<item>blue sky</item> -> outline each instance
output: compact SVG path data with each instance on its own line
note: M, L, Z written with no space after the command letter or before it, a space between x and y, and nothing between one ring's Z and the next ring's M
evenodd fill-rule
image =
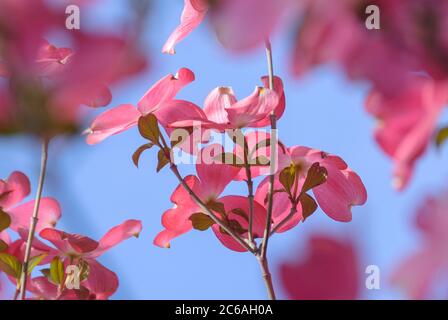
M143 141L134 129L94 146L87 146L81 137L55 140L50 150L49 174L44 194L58 198L63 208L63 216L59 226L69 232L76 232L98 239L111 227L127 219L142 219L144 229L139 239L131 239L104 255L100 260L119 275L121 283L115 298L146 299L265 299L266 295L257 262L251 255L232 252L223 247L211 232L192 232L173 241L171 250L164 250L152 245L152 239L162 229L160 220L163 212L170 207L169 197L177 184L169 169L156 174L156 158L151 151L142 157L140 169L134 167L131 160L132 153ZM444 187L448 167L442 165L448 151L436 152L432 148L420 163L410 187L404 193L397 193L390 186L392 164L382 153L372 139L374 120L363 111L363 101L368 88L365 84L348 82L338 68L328 67L319 68L301 80L290 76L290 38L287 32L273 36L275 71L284 79L287 104L286 111L279 123L279 136L286 145L303 145L321 149L342 156L362 178L368 190L369 198L366 206L353 208L353 222L345 224L332 221L319 210L312 218L290 232L277 236L270 242L269 255L274 278L277 278L276 267L279 263L296 255L303 256L303 249L309 234L318 231L342 237L355 237L361 253L364 266L375 264L381 268L382 290L363 292L365 298L401 298L400 294L387 285L387 278L394 265L419 243L412 226L415 207L426 194ZM201 105L207 94L216 86L232 86L238 97L247 96L267 72L263 47L242 56L228 53L218 44L210 30L204 24L179 46L176 56L161 55L160 50L165 40L177 23L183 1L154 1L155 5L148 26L143 48L152 60L152 67L148 72L114 88L112 106L124 103L135 103L156 80L183 67L191 68L196 74L196 81L184 89L178 97ZM0 176L5 177L13 170L25 171L36 186L40 150L37 141L26 137L0 138ZM113 22L123 18L123 1L101 1L94 13L85 17L88 25L106 24L113 29ZM243 184L228 188L227 192L246 192ZM184 174L192 171L192 165L180 169ZM285 297L278 284L279 297Z

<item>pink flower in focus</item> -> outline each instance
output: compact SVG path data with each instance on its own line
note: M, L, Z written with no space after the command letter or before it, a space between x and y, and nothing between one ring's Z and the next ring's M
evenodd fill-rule
M299 175L298 186L299 191L305 180L309 168L316 162L327 170L327 177L326 182L311 189L321 209L331 218L337 221L346 222L351 221L352 217L351 210L353 206L363 205L367 199L367 192L363 183L358 175L348 167L344 160L337 156L329 154L315 149L311 149L307 147L295 146L287 149L287 154L279 153L279 164L280 170L291 165L295 167ZM264 179L258 188L256 198L260 200L264 198L268 190L268 180ZM289 211L290 207L279 206L283 209L283 214Z
M22 204L18 204L30 194L30 183L28 178L21 172L13 172L6 181L0 179L0 208L10 216L11 220L10 228L16 232L21 229L28 229L34 206L34 200ZM45 197L41 199L39 211L39 220L37 224L36 230L39 231L45 228L54 227L60 218L61 216L61 209L58 203L55 199Z
M448 200L446 190L439 195L427 197L418 209L416 217L416 225L422 237L422 242L414 252L398 265L392 275L391 280L392 284L400 288L412 299L424 299L433 297L433 288L437 285L443 284L444 288L447 288L446 280L448 264L448 217L447 213L448 209Z
M360 297L360 289L361 273L359 267L358 256L354 244L350 241L341 240L322 235L314 235L308 240L307 251L307 255L302 259L284 263L280 267L281 282L289 299L298 300L354 300Z
M197 117L193 119L187 119L180 121L175 121L170 123L170 127L191 127L200 123L203 127L219 130L230 129L237 129L251 127L264 127L270 124L269 116L273 110L278 119L282 116L285 109L285 95L283 89L283 82L279 77L275 77L274 82L274 90L268 89L268 78L263 76L262 80L265 87L256 87L251 95L241 100L237 100L231 87L219 87L214 89L205 99L203 112L205 116L204 118Z
M444 82L437 82L427 78L415 78L412 85L407 87L400 93L393 97L387 97L377 91L373 91L366 101L367 111L375 116L380 121L375 133L375 137L382 150L393 159L395 164L394 173L394 186L400 190L407 186L413 173L415 163L423 154L426 150L435 130L439 116L448 100L448 84Z
M186 183L198 196L205 204L212 204L221 200L219 197L226 187L238 173L239 169L228 165L217 163L212 158L222 153L222 147L218 145L210 145L201 150L200 158L202 159L201 163L196 164L197 176L189 175L183 179ZM190 219L191 215L201 212L202 210L191 197L180 183L173 193L170 199L174 205L172 209L166 210L162 217L162 224L165 229L158 234L154 241L154 244L163 248L169 248L172 239L190 231L194 228ZM218 211L218 215L223 214Z
M55 229L48 228L41 230L39 237L52 243L54 247L48 246L36 238L33 244L33 249L37 252L44 253L47 255L42 263L45 264L55 257L58 257L63 263L65 268L69 265L79 265L86 262L88 266L88 273L87 278L82 281L80 290L64 290L61 297L61 292L57 290L57 287L46 279L40 277L32 279L27 289L33 293L39 298L50 299L79 299L83 297L86 299L108 299L118 288L118 278L116 274L95 260L104 253L123 241L133 236L137 238L142 229L141 221L136 220L128 220L123 223L109 230L98 242L88 237L76 234L71 234Z
M154 114L162 124L166 125L172 121L179 120L185 116L188 118L198 115L202 118L204 117L202 112L199 108L188 102L180 100L173 100L179 91L185 86L194 81L194 73L190 70L185 68L181 68L176 75L167 75L151 87L140 100L137 105L137 108L130 104L121 105L105 112L98 116L92 123L88 131L87 144L96 144L111 136L124 131L137 125L139 118L150 113Z

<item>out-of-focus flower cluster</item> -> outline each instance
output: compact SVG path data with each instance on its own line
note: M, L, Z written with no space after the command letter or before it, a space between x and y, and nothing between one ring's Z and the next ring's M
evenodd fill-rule
M448 12L448 2L435 0L377 0L373 1L355 0L330 1L324 0L283 0L243 1L234 0L228 1L186 0L180 24L171 35L163 48L163 52L173 54L177 43L181 41L208 16L212 27L223 44L233 50L243 50L257 46L284 24L285 19L290 20L296 35L291 52L291 68L294 74L301 76L318 66L329 63L339 65L350 79L368 81L373 89L366 102L366 110L380 121L374 133L380 147L394 162L394 187L402 190L409 182L417 160L424 154L435 132L440 114L448 99L448 26L445 18ZM365 9L376 5L378 29L366 28L366 22L372 13Z
M93 107L105 106L110 103L112 97L108 86L141 70L146 64L145 60L138 50L136 40L122 35L115 35L66 29L65 21L67 17L64 6L54 6L43 0L30 1L22 0L0 0L0 133L5 134L25 132L48 138L58 134L72 132L77 129L83 112L80 106L85 105ZM65 47L57 47L46 40L53 37L63 39Z
M448 201L446 189L438 194L427 196L416 210L415 223L416 228L420 235L421 240L416 249L397 266L392 276L391 283L397 287L401 288L406 295L412 299L445 299L447 286L448 248L447 240L448 238Z

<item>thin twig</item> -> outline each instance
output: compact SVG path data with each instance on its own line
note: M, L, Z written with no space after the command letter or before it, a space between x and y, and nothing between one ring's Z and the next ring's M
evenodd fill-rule
M202 210L217 224L236 241L251 253L255 254L255 249L252 245L248 243L232 230L216 216L196 194L188 185L184 180L179 171L176 164L173 163L169 154L164 155L169 159L170 163L170 169L175 175L179 182L188 193L191 197ZM164 135L160 135L163 149L167 150L168 146L163 136Z
M271 232L271 225L273 204L274 186L276 155L277 154L276 131L277 127L276 122L276 116L274 111L270 114L271 132L270 166L271 170L269 180L268 204L265 229L259 255L257 257L262 270L262 274L268 293L268 295L271 300L275 300L276 298L271 275L269 269L267 255L268 242ZM271 43L267 38L266 43L266 51L268 67L269 81L269 89L274 91L274 74Z
M288 215L274 227L270 233L270 237L271 236L275 233L282 227L291 219L292 219L295 214L297 213L297 209L296 206L293 206L290 211Z
M248 237L248 241L255 246L253 232L254 207L254 199L253 182L252 177L251 168L248 157L248 143L246 137L244 140L244 164L246 176L247 180L246 181L248 189L249 209L249 218Z
M270 162L271 170L269 178L268 203L266 222L263 239L261 246L261 257L265 259L266 257L268 242L271 231L272 210L273 206L274 185L275 173L273 169L275 168L276 159L275 158L277 153L276 150L277 146L276 139L276 132L277 128L276 123L276 117L274 111L270 114L271 128L271 141L275 142L271 143L271 149ZM267 38L266 43L266 52L268 65L269 79L269 86L270 90L274 90L274 75L273 66L272 51L271 44Z
M276 300L276 297L273 285L272 278L269 268L268 261L265 257L258 256L257 259L259 262L262 272L262 276L264 280L268 293L269 299L272 300Z
M38 218L39 210L42 194L46 172L48 156L48 151L49 139L44 138L42 142L42 146L41 163L39 179L35 200L33 214L30 221L30 226L26 246L24 260L20 280L20 296L21 300L25 299L26 292L27 278L27 273L30 257L32 245L36 228L38 222Z
M185 190L189 193L192 198L201 209L217 224L227 233L251 253L255 253L254 248L250 245L232 230L221 221L206 205L195 193L188 185L184 180L180 174L176 165L171 162L170 168Z

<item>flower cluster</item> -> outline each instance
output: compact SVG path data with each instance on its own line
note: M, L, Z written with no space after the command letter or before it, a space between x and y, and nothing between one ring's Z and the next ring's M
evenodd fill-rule
M39 221L36 227L40 239L34 239L31 249L31 258L28 264L26 273L28 278L26 288L32 295L32 299L49 299L53 300L78 299L107 299L117 290L119 282L116 274L97 261L98 257L116 245L132 236L138 236L142 228L141 222L136 220L128 220L108 231L99 241L77 234L70 234L55 228L57 223L61 216L61 209L57 201L51 198L42 198L39 210ZM0 268L16 286L16 299L19 293L27 239L34 205L34 201L27 202L20 204L30 193L30 183L27 177L21 172L13 172L7 180L0 180ZM33 277L32 272L37 266L42 267L40 271L43 275ZM75 268L73 273L66 272L70 268ZM50 242L52 246L48 245L42 241ZM12 234L16 235L13 239Z

